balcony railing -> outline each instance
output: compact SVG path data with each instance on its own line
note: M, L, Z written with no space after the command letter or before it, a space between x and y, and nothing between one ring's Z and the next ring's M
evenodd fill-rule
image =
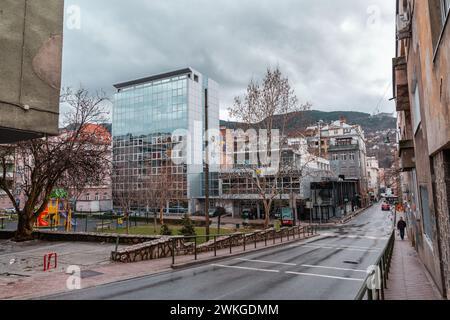
M329 152L337 151L354 150L358 150L359 146L356 144L349 144L347 145L330 145L328 149Z

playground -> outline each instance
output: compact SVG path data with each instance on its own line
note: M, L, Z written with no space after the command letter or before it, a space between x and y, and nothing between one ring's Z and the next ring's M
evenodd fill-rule
M47 207L39 216L37 219L35 226L36 229L54 229L58 230L62 228L66 231L71 231L77 225L75 220L72 217L72 212L70 203L68 199L68 192L62 189L58 189L53 191Z

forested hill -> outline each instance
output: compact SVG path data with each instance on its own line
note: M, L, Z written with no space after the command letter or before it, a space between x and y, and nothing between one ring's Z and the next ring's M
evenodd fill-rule
M326 112L313 110L311 111L306 111L294 113L288 117L287 128L287 132L302 130L311 125L317 123L320 119L327 123L345 118L348 124L360 124L366 133L374 133L378 131L384 131L392 129L396 130L396 118L389 114L381 114L373 116L367 113L348 111L340 111ZM221 125L231 128L240 127L239 123L225 121L221 121ZM275 123L281 124L281 117L280 115Z

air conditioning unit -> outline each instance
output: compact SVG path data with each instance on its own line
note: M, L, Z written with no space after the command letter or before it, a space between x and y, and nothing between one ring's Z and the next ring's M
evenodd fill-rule
M408 12L403 12L405 13L399 14L399 19L400 17L401 21L408 23L410 20L410 16Z
M404 12L406 13L399 14L397 17L397 30L400 31L404 29L410 25L410 16L408 12Z
M397 36L398 40L401 40L412 37L411 24L411 17L409 13L408 12L404 12L404 13L398 15L397 18Z

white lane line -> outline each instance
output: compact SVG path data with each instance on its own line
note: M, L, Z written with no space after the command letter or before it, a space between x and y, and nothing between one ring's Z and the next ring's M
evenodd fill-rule
M324 249L343 250L351 251L366 252L377 252L380 250L368 249L362 249L352 248L333 246L328 246L310 245L292 245L289 247L296 247L313 248Z
M237 260L247 262L261 263L266 264L282 265L291 266L299 266L307 268L311 268L326 269L342 271L349 271L356 272L367 273L367 270L352 269L348 268L333 267L327 266L311 265L307 265L305 264L301 265L293 263L289 263L277 262L260 260L256 260L237 258L239 259L234 259Z
M248 262L262 263L267 264L280 265L293 266L297 266L297 264L291 263L275 262L271 261L257 260L246 259L238 258L239 259L234 259L236 260Z
M286 274L300 276L317 277L322 278L335 279L349 281L355 281L362 282L366 280L364 279L356 278L344 277L334 276L324 275L311 273L307 273L288 271L283 272ZM211 264L211 266L221 268L237 269L241 270L254 271L264 272L275 273L279 273L282 271L278 270L271 270L265 269L253 268L234 266L215 264Z
M356 235L352 235L344 236L331 233L322 233L324 234L320 234L325 237L328 236L338 238L344 238L357 239L361 238L373 240L386 240L390 238L386 237L382 237L368 236Z
M301 267L312 268L328 269L332 270L349 271L356 272L367 273L367 270L350 269L348 268L330 267L325 266L309 265L301 265Z
M279 270L274 270L264 269L252 268L235 266L231 266L215 264L210 265L214 267L224 268L237 269L253 271L268 272L274 273L278 273L281 271Z
M331 246L340 247L351 248L362 249L379 250L383 250L383 248L375 247L366 247L360 246L344 245L336 245L332 243L322 243L322 245ZM314 245L313 243L312 245Z
M322 244L310 244L308 245L315 246L320 246L338 248L358 249L371 250L382 250L382 248L372 247L353 246L349 245L337 245L329 243L324 243Z
M326 278L337 279L342 280L353 281L357 281L362 282L366 280L364 279L354 278L350 278L333 276L321 275L317 274L307 273L293 272L287 271L286 274L289 274L303 276L317 277Z
M355 251L360 252L365 252L369 251L378 252L378 250L366 249L362 249L350 248L342 247L334 246L336 247L326 246L320 246L310 245L306 245L303 247L312 248L330 249L339 250Z

